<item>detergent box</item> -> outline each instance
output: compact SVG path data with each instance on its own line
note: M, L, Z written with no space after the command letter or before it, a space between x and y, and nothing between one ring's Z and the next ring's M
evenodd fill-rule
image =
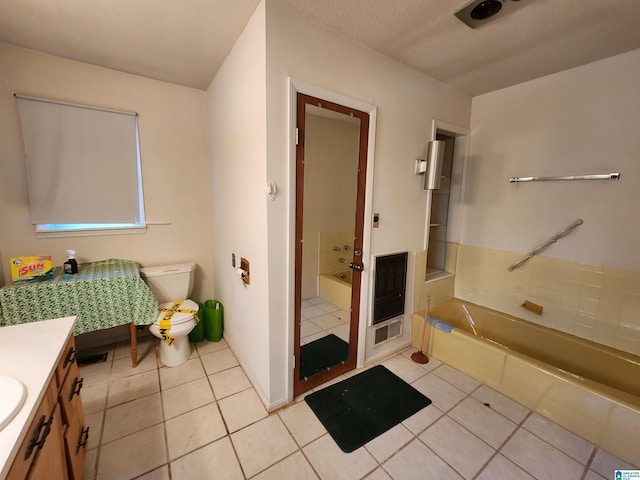
M35 282L53 279L53 267L51 255L40 255L36 256L15 257L10 259L12 279L13 283L22 283Z

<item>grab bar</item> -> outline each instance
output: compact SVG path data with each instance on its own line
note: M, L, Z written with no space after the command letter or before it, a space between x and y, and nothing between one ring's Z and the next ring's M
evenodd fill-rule
M572 180L620 180L620 172L613 172L608 174L577 175L575 176L552 176L542 177L538 176L520 177L511 177L509 180L510 183L514 183L538 181Z
M583 219L576 219L575 221L561 230L545 242L541 244L536 247L525 256L519 260L510 265L507 270L511 272L515 269L527 262L529 259L536 255L547 247L551 244L556 242L558 239L567 234L572 230L583 223Z

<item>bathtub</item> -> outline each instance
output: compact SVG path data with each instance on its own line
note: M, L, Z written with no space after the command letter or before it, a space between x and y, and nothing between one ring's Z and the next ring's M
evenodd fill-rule
M348 312L351 308L352 280L352 270L343 271L324 274L319 275L319 296L324 300L330 302Z
M455 299L430 309L429 316L454 326L451 330L429 327L423 351L473 377L631 464L640 466L640 357L623 352L473 304ZM412 345L418 349L424 321L424 311L412 315Z

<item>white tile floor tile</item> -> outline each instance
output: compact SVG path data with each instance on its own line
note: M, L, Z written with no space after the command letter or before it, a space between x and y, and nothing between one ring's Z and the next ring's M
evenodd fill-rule
M364 448L360 448L348 454L342 451L328 434L321 437L305 447L303 451L319 475L322 480L354 480L359 479L377 468L378 463Z
M227 435L227 431L217 405L215 403L211 403L173 418L165 422L169 456L169 460L173 460Z
M207 377L202 377L195 380L162 391L161 394L165 421L172 418L214 401L214 395Z
M412 363L410 356L416 350L408 349L383 362L386 366L408 380L414 379L412 385L433 400L432 404L354 452L346 454L340 450L300 395L292 404L269 415L226 342L199 342L186 365L169 369L157 364L156 340L150 343L141 370L131 368L128 349L119 345L108 347L109 357L106 362L81 366L85 387L82 392L90 434L82 480L110 479L181 480L217 478L235 480L323 479L411 480L425 478L475 478L479 480L510 478L526 480L554 478L592 480L611 478L615 469L637 469L588 443L509 399L434 358L424 365ZM329 382L325 386L359 373L353 370ZM322 302L307 304L321 310Z
M298 450L298 446L282 422L279 416L273 415L232 434L231 439L234 446L244 472L247 477L253 476L271 466Z
M449 417L445 415L436 422L418 437L441 458L451 466L462 476L468 479L474 477L495 452L495 450Z
M267 416L267 412L257 394L253 389L249 389L225 398L219 401L218 404L224 417L229 432L234 432L251 424Z

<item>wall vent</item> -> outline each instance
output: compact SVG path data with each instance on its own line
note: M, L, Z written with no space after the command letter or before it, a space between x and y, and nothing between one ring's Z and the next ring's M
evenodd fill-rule
M402 334L402 319L397 319L386 323L386 324L374 327L373 338L373 345L376 346L389 340L399 336Z

